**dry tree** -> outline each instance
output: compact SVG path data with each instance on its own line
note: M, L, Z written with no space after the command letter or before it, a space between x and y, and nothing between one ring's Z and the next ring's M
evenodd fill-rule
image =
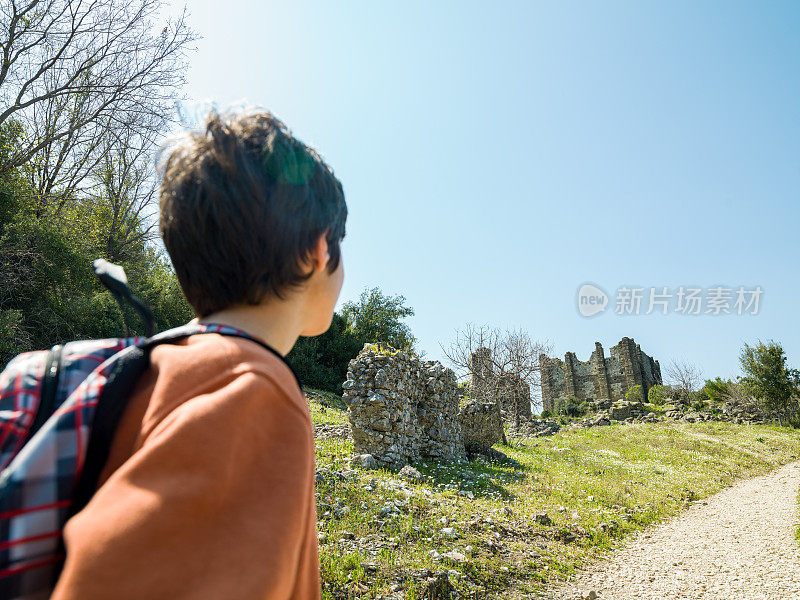
M188 52L196 36L187 25L184 13L175 18L165 18L166 2L162 0L4 0L0 6L0 126L19 130L17 141L4 153L0 162L0 176L23 166L35 190L38 216L57 215L78 193L91 184L92 175L103 162L109 139L129 138L147 149L166 131L184 80Z
M446 347L440 344L442 352L461 379L469 379L469 395L476 399L510 406L514 412L515 426L519 430L521 412L525 412L523 404L531 401L530 390L537 390L540 385L540 355L551 353L550 343L533 339L528 332L522 329L514 330L503 330L485 325L477 326L471 323L456 332L453 341Z

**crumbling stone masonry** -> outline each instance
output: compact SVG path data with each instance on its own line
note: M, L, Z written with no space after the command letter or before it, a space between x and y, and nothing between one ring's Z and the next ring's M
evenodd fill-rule
M632 338L623 337L621 341L610 349L611 357L605 357L602 345L595 341L595 349L588 361L584 362L578 360L574 352L567 352L564 361L540 355L543 410L553 411L555 399L571 397L583 400L594 399L603 399L616 400L624 397L627 391L635 385L642 385L642 400L646 402L649 389L654 385L663 383L659 362L644 353Z
M461 428L462 438L467 453L484 453L496 443L502 441L504 433L500 410L497 403L489 402L482 402L475 400L470 400L462 404L458 417Z
M396 467L425 458L445 462L458 462L467 460L458 419L459 406L456 377L452 370L444 368L438 361L424 361L400 351L380 349L367 343L357 357L350 361L343 397L348 406L348 412L354 443L354 454L371 454L380 463L386 466Z

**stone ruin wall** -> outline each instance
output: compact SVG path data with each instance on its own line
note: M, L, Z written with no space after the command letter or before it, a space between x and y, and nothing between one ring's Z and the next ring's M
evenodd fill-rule
M610 357L605 357L602 345L597 342L589 360L584 362L578 360L574 352L567 352L563 361L540 355L543 409L552 412L556 398L573 397L583 400L592 399L607 399L616 400L624 397L626 392L635 385L641 385L643 394L642 400L646 402L649 389L654 385L663 383L659 363L641 350L640 346L631 338L623 337L621 341L610 349Z
M350 361L347 379L343 386L354 443L354 454L372 454L379 463L388 466L401 466L424 458L445 462L456 462L467 460L459 422L459 405L456 377L453 371L445 368L437 361L424 361L400 351L382 351L368 343L355 359Z

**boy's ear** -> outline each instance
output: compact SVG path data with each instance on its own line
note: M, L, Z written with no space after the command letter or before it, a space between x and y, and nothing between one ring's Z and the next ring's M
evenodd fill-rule
M313 271L321 270L326 267L330 259L330 255L327 240L327 229L319 236L311 250L309 258Z

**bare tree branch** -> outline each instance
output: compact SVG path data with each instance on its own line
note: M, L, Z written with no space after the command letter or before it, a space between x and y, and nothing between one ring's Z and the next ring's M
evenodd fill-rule
M68 199L74 196L101 163L108 132L128 128L147 146L165 131L184 80L187 53L196 37L185 22L185 12L175 20L161 18L165 0L6 0L0 10L0 126L13 118L22 125L24 136L17 148L0 166L0 175L25 164L42 207L57 213Z
M531 401L530 390L540 388L540 370L539 355L551 353L551 344L532 339L527 331L521 329L512 331L468 324L458 332L449 347L440 346L444 355L461 379L468 377L470 382L470 395L477 399L504 404L505 408L511 407L518 428L521 413L530 413L530 408L523 405Z
M689 393L698 389L703 380L702 373L696 365L687 361L674 359L666 370L666 376L670 384L678 388L684 392Z
M93 184L86 195L94 210L104 213L103 223L107 223L107 230L103 232L106 254L111 260L121 261L135 248L155 238L157 234L155 214L157 210L157 182L154 172L152 156L155 144L139 136L135 128L130 127L105 138L100 147L100 159L92 171L90 179Z

